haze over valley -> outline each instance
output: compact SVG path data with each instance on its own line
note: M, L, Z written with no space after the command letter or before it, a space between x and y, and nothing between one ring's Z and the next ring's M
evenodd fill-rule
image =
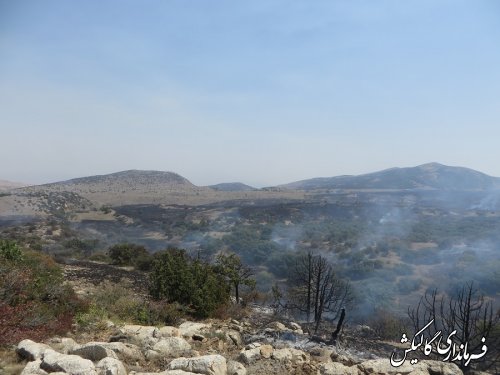
M431 163L415 167L390 169L363 175L312 179L259 189L251 188L240 183L222 184L211 187L196 186L184 177L172 172L146 171L133 170L8 190L0 198L0 224L2 237L14 238L46 253L61 257L90 257L105 253L110 246L127 242L145 246L152 253L171 247L187 249L189 253L211 261L222 251L234 252L255 270L258 289L267 292L275 282L286 279L288 270L300 254L309 251L323 255L336 265L337 272L357 286L359 302L355 314L366 318L374 309L384 306L402 316L426 289L436 285L448 292L465 280L474 280L480 289L493 298L498 298L500 255L500 179L470 169Z

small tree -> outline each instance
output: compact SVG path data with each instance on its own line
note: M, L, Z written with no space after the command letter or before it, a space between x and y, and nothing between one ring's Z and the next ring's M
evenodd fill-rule
M216 266L219 273L234 287L236 303L239 304L240 286L244 285L255 289L256 281L250 277L254 274L251 269L243 265L240 258L236 254L232 253L227 255L223 254L218 255L216 262Z
M325 313L330 313L334 315L334 319L338 318L342 312L342 308L348 305L352 302L353 298L351 287L348 282L340 279L335 273L332 265L323 257L319 255L314 255L310 252L300 258L293 269L289 279L291 285L288 289L287 294L286 308L304 313L309 323L312 314L314 325L314 332L316 333L323 318Z
M218 272L214 266L199 260L194 260L189 257L184 250L174 249L169 249L166 251L156 254L153 263L150 278L150 292L154 299L161 299L171 302L177 302L189 308L194 316L202 318L210 316L215 312L217 308L227 303L229 299L230 289L228 284L222 275Z
M149 253L144 246L130 243L121 243L110 247L108 250L108 254L111 259L113 264L123 266L134 265L137 259L144 259L145 257L149 257Z

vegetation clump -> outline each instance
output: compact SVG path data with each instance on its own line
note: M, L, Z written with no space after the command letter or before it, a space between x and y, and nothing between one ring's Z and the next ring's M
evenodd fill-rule
M30 338L34 340L39 340L51 335L67 332L71 327L74 315L82 306L72 289L64 283L62 271L52 258L44 254L19 247L16 242L8 240L0 240L0 345L16 343L21 339Z
M224 275L218 271L216 267L208 263L203 262L198 259L193 259L188 256L185 251L172 248L157 254L153 262L150 280L150 292L153 297L158 300L165 300L171 303L175 302L187 306L191 314L198 318L205 318L213 315L217 309L229 302L230 296L230 285Z

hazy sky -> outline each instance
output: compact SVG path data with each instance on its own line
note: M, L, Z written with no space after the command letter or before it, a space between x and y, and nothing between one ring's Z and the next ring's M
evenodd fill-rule
M259 187L313 177L364 173L396 166L412 166L432 161L469 167L500 177L500 1L449 1L429 0L360 1L188 0L76 0L0 0L0 179L39 183L130 169L173 170L199 185L238 180Z

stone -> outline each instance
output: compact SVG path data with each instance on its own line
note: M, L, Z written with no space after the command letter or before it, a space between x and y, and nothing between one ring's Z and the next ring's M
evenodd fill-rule
M361 373L366 374L384 374L390 375L403 374L407 374L416 369L407 361L402 365L398 367L393 367L390 362L389 358L385 358L383 359L374 359L363 362L357 365L357 366Z
M300 330L302 331L302 329L300 325L294 322L290 322L289 325L291 329L295 331Z
M31 361L42 358L45 352L49 350L53 350L51 347L45 344L37 343L28 339L26 339L21 341L18 345L16 349L16 353L22 358Z
M246 375L247 371L244 365L239 362L231 360L227 361L227 375Z
M327 347L321 347L317 346L312 348L309 351L310 356L314 358L317 362L326 363L332 362L331 357L333 351Z
M242 346L243 342L242 338L240 333L234 330L229 330L231 331L227 331L226 334L227 337L230 341L231 342L238 347Z
M104 358L108 357L117 359L117 356L113 350L109 349L102 345L97 343L91 343L89 344L85 344L80 346L68 353L68 354L72 354L77 355L83 358L88 359L94 362L99 361Z
M281 362L288 362L294 365L301 365L310 361L309 357L304 351L293 348L284 348L282 349L275 349L272 354L272 358Z
M266 327L276 331L283 331L287 330L286 326L283 323L276 321L269 323Z
M169 326L166 326L159 328L159 334L160 338L171 337L181 337L181 334L179 329L175 327Z
M160 334L159 329L153 326L128 325L124 325L120 330L122 334L130 337L131 342L139 346L144 347L151 347L158 342L160 338Z
M433 360L424 360L419 362L413 366L416 370L420 370L428 372L429 374L452 375L463 375L463 373L460 369L455 363L445 362Z
M97 375L94 364L90 360L82 358L76 355L61 354L52 350L47 350L44 354L40 367L44 370L50 373L59 371L75 375Z
M207 355L203 356L190 358L183 358L183 357L175 359L168 365L169 370L181 370L191 372L198 374L211 375L227 375L227 365L226 360L223 356L219 355Z
M261 345L259 349L260 349L260 353L262 357L267 359L272 357L273 351L273 347L270 345Z
M240 354L239 358L244 364L249 365L255 362L256 361L261 359L261 356L260 347L250 348L252 349L243 350Z
M64 354L68 354L72 351L80 347L80 346L76 341L71 338L56 338L58 339L54 339L52 344L51 345L54 349L55 350L59 352Z
M354 366L353 367L349 367L337 362L333 362L329 363L323 363L319 366L319 370L321 375L358 375L359 373L358 368Z
M194 334L202 334L204 330L208 329L210 326L207 324L187 321L183 323L179 326L179 330L182 336L191 338Z
M97 363L96 368L98 375L127 375L126 369L122 362L115 358L106 357L102 359Z
M167 337L159 340L151 349L155 351L164 355L178 355L190 350L191 346L187 341L180 337Z
M40 359L36 359L38 360L32 361L27 363L20 375L44 375L48 374L47 372L40 368L40 366L42 362Z
M139 361L143 359L143 355L141 351L138 346L129 343L115 342L106 343L104 342L90 342L85 345L98 344L104 347L104 348L112 350L117 355L118 359L125 361L125 362L130 361Z

